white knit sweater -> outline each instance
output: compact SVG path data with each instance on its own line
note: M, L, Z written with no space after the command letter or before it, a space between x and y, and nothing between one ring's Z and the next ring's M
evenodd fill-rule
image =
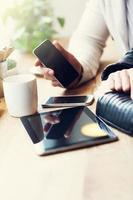
M99 67L99 63L101 55L102 55L103 49L105 47L105 43L109 35L111 35L116 42L117 45L122 55L126 53L128 49L129 51L130 41L127 39L129 38L127 22L127 10L125 2L127 0L89 0L89 1L86 6L86 8L80 21L79 25L73 35L70 41L69 47L69 51L74 54L77 59L79 60L83 67L83 77L80 83L84 82L94 77L96 74Z

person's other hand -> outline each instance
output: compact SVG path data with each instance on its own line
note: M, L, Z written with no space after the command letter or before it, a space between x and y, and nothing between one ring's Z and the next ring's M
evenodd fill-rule
M77 71L80 75L82 72L82 67L78 60L70 53L66 50L56 41L53 42L54 45L62 54L71 64ZM54 71L52 69L44 67L44 78L50 80L51 80L53 86L56 86L54 87L58 86L62 87L58 80L56 79L54 75ZM43 66L40 60L38 58L35 63L35 66L39 66L43 67ZM75 84L77 79L78 82L78 77L76 80L74 80L74 84Z
M112 90L118 91L122 91L126 93L129 92L130 92L130 95L133 100L133 70L132 68L130 69L126 69L112 73L110 74L108 79L107 80L108 87Z

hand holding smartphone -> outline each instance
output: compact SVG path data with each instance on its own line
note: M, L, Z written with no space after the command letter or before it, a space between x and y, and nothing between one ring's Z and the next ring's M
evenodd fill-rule
M75 80L81 75L79 73L70 63L62 54L49 40L47 40L43 42L34 49L33 52L39 59L44 66L52 69L53 70L54 70L55 77L60 83L63 87L68 88L73 82Z

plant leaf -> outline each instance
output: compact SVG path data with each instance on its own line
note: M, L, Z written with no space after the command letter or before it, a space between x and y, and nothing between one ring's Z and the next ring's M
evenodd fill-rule
M57 20L62 28L63 26L64 28L65 20L63 17L57 17Z
M16 61L12 59L8 59L7 62L7 64L8 70L12 69L16 67Z

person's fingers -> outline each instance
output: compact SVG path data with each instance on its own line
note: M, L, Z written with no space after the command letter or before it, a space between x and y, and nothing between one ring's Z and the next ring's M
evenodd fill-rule
M114 73L115 89L117 91L121 91L122 89L122 83L120 75L120 71L118 71Z
M114 76L112 72L109 76L108 80L107 81L107 82L109 89L114 90L115 89L115 85Z
M60 86L58 87L62 87L62 86L59 82L55 77L54 75L54 71L53 70L48 68L44 68L43 73L44 71L44 78L47 80L51 80L53 86L55 87Z
M108 87L112 90L127 92L131 91L130 92L130 95L133 100L133 68L126 70L125 69L120 71L115 72L110 74L108 80L107 78L107 83Z
M44 68L43 70L44 76L45 79L50 80L55 80L54 71L53 70L48 68Z
M133 69L129 69L128 72L128 74L130 78L130 95L133 100Z
M39 59L38 58L35 62L35 66L43 66L43 65Z
M56 41L53 41L54 46L61 52L66 59L68 59L69 55L69 52L66 50L55 40Z
M130 94L132 100L133 98L133 79L131 85L131 89Z
M62 86L59 82L59 80L58 82L55 78L55 80L52 80L52 86L57 87L57 86L62 87Z
M122 70L120 71L120 75L122 86L122 91L124 92L128 92L130 89L130 78L128 74L127 70Z

